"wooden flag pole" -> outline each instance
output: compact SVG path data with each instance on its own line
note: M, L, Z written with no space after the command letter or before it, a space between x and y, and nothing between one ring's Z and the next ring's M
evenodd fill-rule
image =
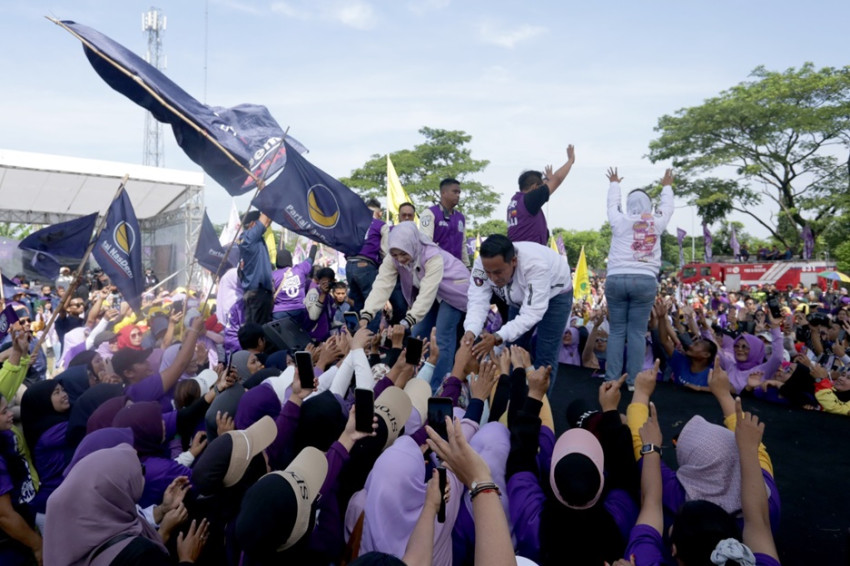
M125 190L125 186L129 179L129 174L125 174L114 196L106 210L106 212L99 221L94 236L90 242L83 257L80 262L69 287L66 291L62 301L58 307L54 310L33 350L37 353L42 345L60 312L64 311L78 285L85 266L106 224L109 210L114 202L120 197L121 193ZM32 358L30 363L34 362L36 358Z

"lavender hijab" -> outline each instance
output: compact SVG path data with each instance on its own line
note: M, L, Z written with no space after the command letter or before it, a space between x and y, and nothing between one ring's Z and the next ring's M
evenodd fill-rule
M571 333L571 341L569 345L562 343L559 353L559 363L572 365L581 366L581 355L579 351L580 336L579 331L576 327L570 326L566 329L564 334Z
M689 420L681 431L676 447L676 454L679 467L675 475L686 492L688 500L706 500L718 505L729 513L735 513L741 509L740 461L734 433L727 428L707 422L703 417L696 415Z
M136 512L136 503L142 495L144 483L141 464L134 449L125 443L116 447L97 451L81 459L48 500L44 541L44 564L92 565L91 554L111 538L121 535L147 538L161 548L164 557L169 556L157 532ZM98 558L97 563L108 564L134 539L126 538L104 551Z

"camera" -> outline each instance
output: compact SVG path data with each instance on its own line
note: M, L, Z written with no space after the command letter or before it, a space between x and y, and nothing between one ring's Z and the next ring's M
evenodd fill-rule
M829 318L826 314L822 313L812 313L806 318L811 326L829 326L830 322Z

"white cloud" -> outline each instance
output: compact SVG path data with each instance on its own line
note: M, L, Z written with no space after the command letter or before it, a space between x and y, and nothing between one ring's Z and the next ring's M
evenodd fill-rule
M330 18L349 27L361 30L366 30L371 29L376 26L377 18L373 6L366 2L358 0L350 0L343 2L338 2L327 8L325 13Z
M523 24L518 27L509 29L507 26L499 26L490 22L483 22L478 25L478 37L481 42L492 44L511 49L519 43L537 36L548 32L546 27L527 24Z

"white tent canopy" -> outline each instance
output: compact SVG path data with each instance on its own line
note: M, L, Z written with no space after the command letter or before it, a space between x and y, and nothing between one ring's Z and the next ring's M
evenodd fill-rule
M0 149L0 221L32 224L50 224L95 212L104 213L124 175L130 174L126 187L137 216L141 220L178 209L195 192L203 190L203 173L160 168L141 165Z

